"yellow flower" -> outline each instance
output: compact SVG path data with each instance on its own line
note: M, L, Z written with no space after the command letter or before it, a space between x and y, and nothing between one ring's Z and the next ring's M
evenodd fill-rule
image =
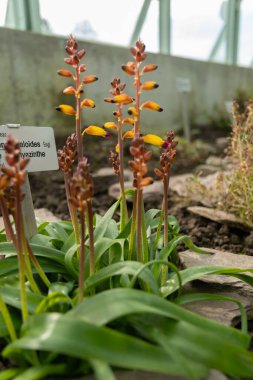
M160 137L156 135L152 134L146 134L148 135L143 135L142 137L144 142L149 144L153 144L152 145L161 147L164 143L164 140Z
M140 109L144 108L150 110L159 111L157 112L162 112L163 110L160 106L160 105L152 101L148 101L144 103L143 103L140 108Z
M115 95L113 99L115 103L121 103L125 105L129 104L133 102L133 98L126 94L122 94L118 95Z
M123 125L124 124L127 124L134 125L134 119L130 118L126 118L122 120Z
M155 89L159 87L159 84L157 82L153 81L147 81L149 82L144 82L141 87L141 90L151 90Z
M118 125L117 127L116 123L112 122L107 122L104 124L104 128L109 129L119 130L118 129Z
M61 112L67 115L71 115L72 116L76 115L76 111L75 110L72 106L64 104L62 104L57 107L56 106L56 110Z
M84 99L81 103L81 107L84 108L82 107L89 108L94 108L95 106L95 104L93 100L89 99Z
M123 139L132 139L134 136L134 132L132 129L131 131L127 131L123 136Z
M102 128L97 126L92 125L84 129L84 132L83 130L82 135L86 134L98 136L107 137L110 135Z

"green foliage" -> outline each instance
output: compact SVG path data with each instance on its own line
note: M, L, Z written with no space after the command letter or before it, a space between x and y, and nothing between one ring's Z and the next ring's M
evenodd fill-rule
M150 249L150 261L146 264L135 261L127 261L128 238L124 236L124 231L117 234L112 217L118 206L118 202L102 217L94 218L96 241L95 248L96 272L90 276L86 269L84 301L77 304L77 286L78 272L77 253L78 247L73 241L73 229L68 222L46 223L39 226L39 234L33 237L31 246L41 266L48 276L51 282L49 289L41 287L41 294L36 294L27 288L28 320L22 325L20 312L21 305L18 281L18 269L13 244L4 242L0 244L0 253L6 253L6 259L0 261L1 296L11 313L13 324L19 338L9 342L9 332L4 320L0 318L0 336L7 341L2 356L20 363L18 369L5 371L0 374L0 379L44 379L50 375L79 375L94 371L97 380L115 379L111 368L138 369L184 376L188 379L201 379L208 375L209 369L214 368L232 377L250 376L253 370L253 357L248 351L250 338L247 332L247 317L244 309L239 301L225 297L229 301L237 303L242 313L242 331L215 322L194 314L183 307L184 304L193 300L224 300L224 297L206 294L181 295L185 284L206 274L220 274L234 276L253 285L252 277L248 274L253 270L232 269L219 267L195 267L180 271L170 260L172 253L176 253L178 245L184 244L202 255L203 251L194 246L188 236L180 235L178 223L174 217L169 216L169 244L165 248L160 241L154 251L155 232L160 220L159 210L148 210L145 215L148 245ZM168 268L166 282L161 285L162 267ZM89 242L87 236L86 247L89 253ZM89 254L84 267L88 268Z

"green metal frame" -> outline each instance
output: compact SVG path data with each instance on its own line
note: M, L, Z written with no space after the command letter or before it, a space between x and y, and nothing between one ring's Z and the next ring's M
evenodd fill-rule
M223 13L222 17L223 17L225 23L213 47L209 56L209 60L213 61L216 58L218 51L222 44L225 44L225 63L232 65L236 65L238 60L239 33L240 19L240 10L241 0L228 0L222 4L222 9Z
M7 9L5 20L5 26L8 27L17 29L22 30L28 30L40 33L42 30L42 25L40 13L39 0L8 0Z
M171 0L159 0L159 53L170 54L171 50L171 35L170 4ZM139 37L152 0L144 0L141 10L136 23L135 28L130 40L130 46L134 45L134 44Z

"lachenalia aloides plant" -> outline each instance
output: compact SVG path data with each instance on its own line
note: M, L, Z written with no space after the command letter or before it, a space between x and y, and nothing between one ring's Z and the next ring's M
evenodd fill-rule
M92 192L88 191L91 197L86 197L81 208L77 193L81 185L89 187L91 183L91 176L89 181L80 179L80 169L78 169L78 185L73 186L74 166L77 156L79 163L83 160L83 136L87 134L106 137L110 134L105 130L116 130L118 143L114 151L110 156L115 172L118 176L121 193L121 208L119 229L121 233L129 222L127 205L124 184L124 153L123 144L125 139L132 139L132 145L130 151L133 159L128 162L134 177L133 181L134 195L130 232L128 238L129 245L128 256L129 260L135 259L146 264L150 258L145 222L145 213L143 199L143 188L153 183L153 178L148 175L148 163L153 153L145 148L147 143L164 149L163 157L171 146L168 139L164 140L155 134L141 134L141 111L145 109L159 112L163 111L159 104L152 101L141 102L141 92L155 89L159 87L158 83L154 81L148 81L142 82L142 76L157 69L157 65L149 64L142 67L143 63L146 58L145 45L139 40L131 51L134 60L122 66L123 71L134 78L135 96L130 96L125 90L126 86L118 77L112 78L110 93L113 97L105 97L105 102L113 104L117 107L112 113L116 121L106 121L103 126L90 125L81 132L81 108L95 108L95 103L89 99L81 100L84 85L96 81L97 77L93 75L81 79L80 74L86 70L85 65L80 63L85 53L83 49L78 51L78 46L75 38L71 35L67 42L66 51L69 56L64 62L73 67L73 71L62 69L58 71L59 75L73 79L76 87L68 86L62 93L74 95L76 100L76 108L62 103L57 109L67 115L76 116L76 132L68 137L65 147L58 152L59 164L62 171L63 170L70 215L73 222L77 244L84 244L84 238L80 235L85 232L85 225L82 219L85 211L89 228L90 274L95 272L95 258L91 202ZM168 190L168 171L163 175L164 189L163 213L164 217L164 245L168 244L168 234L165 230L168 229L168 206L167 202ZM134 129L122 132L125 124L131 125ZM81 234L78 227L77 218L77 211L79 212L81 229ZM170 160L170 166L175 156L175 143L173 143L173 156ZM124 107L130 105L124 118ZM84 260L84 254L78 254L79 259ZM167 162L165 158L160 162ZM79 251L84 252L82 246ZM80 262L80 269L84 264Z
M19 281L22 318L24 322L28 318L28 314L26 290L26 280L28 280L31 289L35 294L40 294L40 290L33 276L32 265L36 268L38 274L46 287L50 287L50 282L32 251L28 240L26 236L22 210L22 205L25 195L22 190L22 186L25 182L26 178L26 169L29 159L20 159L20 147L18 141L9 135L4 146L6 155L5 158L7 165L1 166L0 181L0 206L5 226L7 239L13 242L14 247L17 254L19 273ZM7 309L4 308L3 300L1 298L1 311L5 318L7 318ZM14 226L12 222L10 216L13 218Z

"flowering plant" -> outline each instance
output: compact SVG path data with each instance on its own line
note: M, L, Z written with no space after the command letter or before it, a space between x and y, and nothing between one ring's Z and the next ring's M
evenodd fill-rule
M45 222L38 226L38 233L28 241L25 235L21 206L23 196L21 186L24 180L27 160L21 159L19 143L9 135L5 145L7 166L1 169L0 184L0 205L5 224L5 230L1 232L0 253L5 256L0 262L0 338L7 367L0 375L0 379L44 379L49 376L76 376L94 372L98 380L114 380L114 368L134 369L183 376L189 379L204 379L212 367L234 378L251 376L253 369L253 357L248 351L250 338L247 332L247 317L240 302L226 297L221 298L238 304L242 312L242 327L240 331L196 315L184 308L184 304L192 300L222 299L209 294L182 295L185 284L206 274L224 274L239 277L252 285L252 278L246 273L253 270L238 270L220 267L200 267L183 270L177 266L177 246L182 243L199 253L204 252L192 244L188 236L181 235L177 220L168 214L168 189L170 169L176 154L176 143L173 132L169 131L165 139L152 134L142 135L140 114L143 109L161 112L163 108L151 101L141 103L141 92L157 88L158 84L152 81L142 82L141 76L158 68L152 64L141 67L146 58L145 45L139 40L131 51L134 61L122 66L123 72L134 77L135 97L125 94L125 86L118 77L111 82L111 97L104 100L117 106L113 112L116 122L105 122L104 127L93 125L81 129L81 108L94 108L95 104L90 98L81 99L84 92L84 86L97 80L97 76L91 75L81 78L86 69L81 61L85 54L85 50L79 50L76 40L71 36L67 42L65 63L71 66L71 70L61 69L57 74L73 79L76 85L67 87L63 92L75 96L76 108L66 104L58 105L57 110L76 119L76 130L67 138L66 145L58 152L59 164L63 174L71 221ZM114 170L119 179L121 194L120 199L110 207L104 216L92 215L93 183L89 165L84 153L84 134L107 137L107 129L118 131L118 146L110 155ZM148 174L148 163L152 153L144 144L152 144L161 147L160 168L155 168L155 174L163 181L164 195L161 210L145 210L143 199L143 188L151 184L153 180ZM125 138L131 138L131 158L129 165L133 173L133 190L124 191L123 144ZM127 206L127 195L134 197L131 216ZM120 222L113 218L117 207L121 207ZM134 129L123 133L122 127L128 122ZM127 118L123 117L123 105L130 105Z

